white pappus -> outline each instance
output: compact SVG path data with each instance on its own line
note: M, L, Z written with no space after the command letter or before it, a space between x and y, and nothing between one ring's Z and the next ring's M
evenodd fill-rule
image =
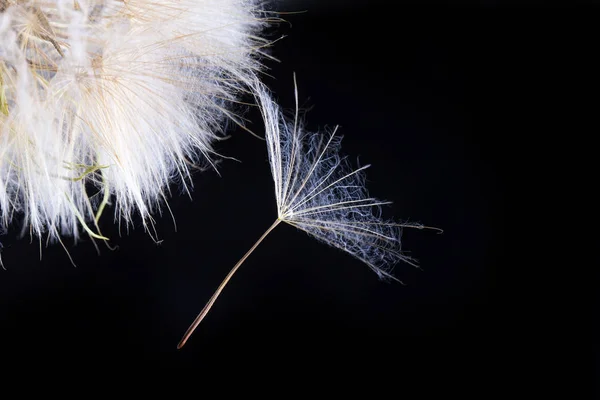
M98 220L107 204L114 206L115 220L129 227L134 215L139 215L145 229L152 228L152 214L164 206L170 182L178 179L187 190L191 166L211 164L213 141L221 137L227 120L240 121L232 104L252 86L261 67L259 55L267 43L257 35L269 17L259 10L256 0L0 0L0 231L4 231L17 218L22 220L23 232L41 240L44 235L52 242L63 236L79 237L82 233L97 239L106 239L98 230Z
M305 131L298 117L298 92L294 75L296 107L294 120L290 122L285 117L266 89L259 83L254 91L263 116L269 161L274 184L277 209L277 219L231 270L185 333L177 348L183 347L192 334L206 316L222 291L237 270L270 232L282 222L303 230L311 236L329 245L345 251L366 264L383 279L397 279L391 275L391 268L400 261L416 266L416 261L401 252L401 232L403 228L434 229L417 223L398 223L381 218L380 206L392 203L371 197L366 190L364 171L369 165L354 170L346 158L339 155L341 138L336 135L337 128L329 135Z

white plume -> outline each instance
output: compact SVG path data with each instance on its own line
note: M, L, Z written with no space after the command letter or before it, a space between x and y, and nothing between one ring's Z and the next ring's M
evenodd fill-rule
M306 132L298 118L298 108L293 122L288 122L266 91L257 91L266 127L266 139L271 170L275 186L278 220L300 229L319 240L348 253L365 263L382 278L394 278L389 272L394 265L401 261L415 265L415 261L401 252L401 228L425 228L422 224L387 221L381 218L381 206L392 203L370 197L366 188L364 171L371 166L369 164L354 170L347 158L340 155L341 137L336 135L337 127L329 134ZM298 101L296 88L296 106Z
M436 229L415 223L398 223L381 219L380 206L391 203L370 197L365 186L364 170L370 166L353 169L347 159L339 155L341 139L335 135L335 131L329 135L306 132L298 119L298 91L295 83L296 110L294 122L288 121L263 85L258 81L254 89L265 124L265 132L269 161L274 182L277 207L277 219L230 271L185 333L177 347L182 348L210 310L227 284L239 268L270 232L283 222L300 229L321 241L346 252L365 263L382 278L396 279L390 272L394 265L401 261L417 266L413 260L401 252L401 230L406 227Z
M62 235L78 237L83 229L92 237L103 238L97 229L97 220L107 204L113 203L116 220L129 222L138 212L146 229L151 225L151 214L157 210L167 195L169 183L175 179L186 182L190 166L210 162L211 144L222 132L227 118L237 119L230 105L255 79L259 65L255 55L265 43L255 36L264 23L254 1L233 0L0 0L0 230L5 230L17 215L23 218L23 228L35 236L59 240Z

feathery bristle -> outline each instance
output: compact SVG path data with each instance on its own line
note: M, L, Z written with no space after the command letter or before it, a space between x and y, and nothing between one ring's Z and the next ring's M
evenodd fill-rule
M255 35L264 23L256 9L256 1L232 0L0 0L0 230L6 229L17 214L23 218L23 227L34 236L48 235L53 241L63 235L77 237L84 231L94 237L103 238L97 229L98 218L109 202L114 206L115 218L129 223L137 212L147 230L152 216L168 193L168 185L174 178L184 182L190 176L189 165L211 163L212 142L223 132L224 120L237 117L229 106L255 80L259 64L255 56L264 43Z
M257 90L258 98L266 127L266 139L271 170L275 186L275 195L279 220L302 230L311 236L331 246L344 251L368 265L381 278L397 279L391 275L391 269L400 261L416 266L416 262L410 257L403 253L401 247L401 233L403 228L426 228L418 223L399 223L382 219L381 206L392 203L369 196L365 183L365 171L370 165L354 169L346 157L340 155L341 137L336 135L337 128L328 134L307 132L299 118L297 85L296 90L296 112L294 121L288 121L266 90Z
M202 321L206 317L227 284L249 256L280 223L286 223L304 231L316 239L351 255L368 265L380 278L397 280L391 273L392 268L400 261L416 266L415 261L401 252L401 232L404 227L437 229L414 223L398 223L384 220L380 215L380 207L391 202L381 201L369 196L365 185L364 170L369 166L353 169L347 159L339 155L341 140L334 132L329 135L306 132L299 120L297 84L294 75L296 110L293 122L287 120L265 87L259 82L255 83L254 92L265 123L265 132L269 161L274 182L278 216L275 221L230 271L187 330L177 347L182 348Z

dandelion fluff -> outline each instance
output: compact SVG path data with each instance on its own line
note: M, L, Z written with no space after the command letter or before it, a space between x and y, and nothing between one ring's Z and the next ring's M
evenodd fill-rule
M190 166L210 163L213 141L222 136L226 119L238 120L230 105L254 82L259 65L256 55L264 43L256 35L264 23L252 0L0 0L0 229L5 230L18 215L31 235L59 240L62 235L78 238L82 233L102 239L97 222L107 204L113 204L116 219L131 223L133 216L138 213L146 229L151 225L151 217L168 194L169 183L176 179L185 183L190 174Z
M382 279L397 279L390 273L393 266L401 261L416 266L415 261L401 251L401 233L403 228L433 229L417 223L398 223L381 218L380 206L391 203L369 196L365 183L364 171L369 165L354 169L346 158L340 155L341 138L336 135L337 129L329 134L307 132L298 118L298 94L296 84L296 111L294 120L290 122L284 116L265 88L258 82L256 92L265 124L265 132L269 161L274 184L277 209L277 219L232 269L185 333L177 348L183 347L192 334L206 316L224 288L241 265L271 231L281 223L286 223L306 232L311 236L333 247L340 249L365 263Z

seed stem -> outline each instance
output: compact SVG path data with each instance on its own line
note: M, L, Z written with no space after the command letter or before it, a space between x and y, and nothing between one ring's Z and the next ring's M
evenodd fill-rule
M201 322L206 316L212 307L222 291L232 277L239 268L250 255L274 228L283 220L277 219L263 234L258 240L242 258L238 262L231 270L219 286L205 306L190 326L177 346L177 349L181 349Z

